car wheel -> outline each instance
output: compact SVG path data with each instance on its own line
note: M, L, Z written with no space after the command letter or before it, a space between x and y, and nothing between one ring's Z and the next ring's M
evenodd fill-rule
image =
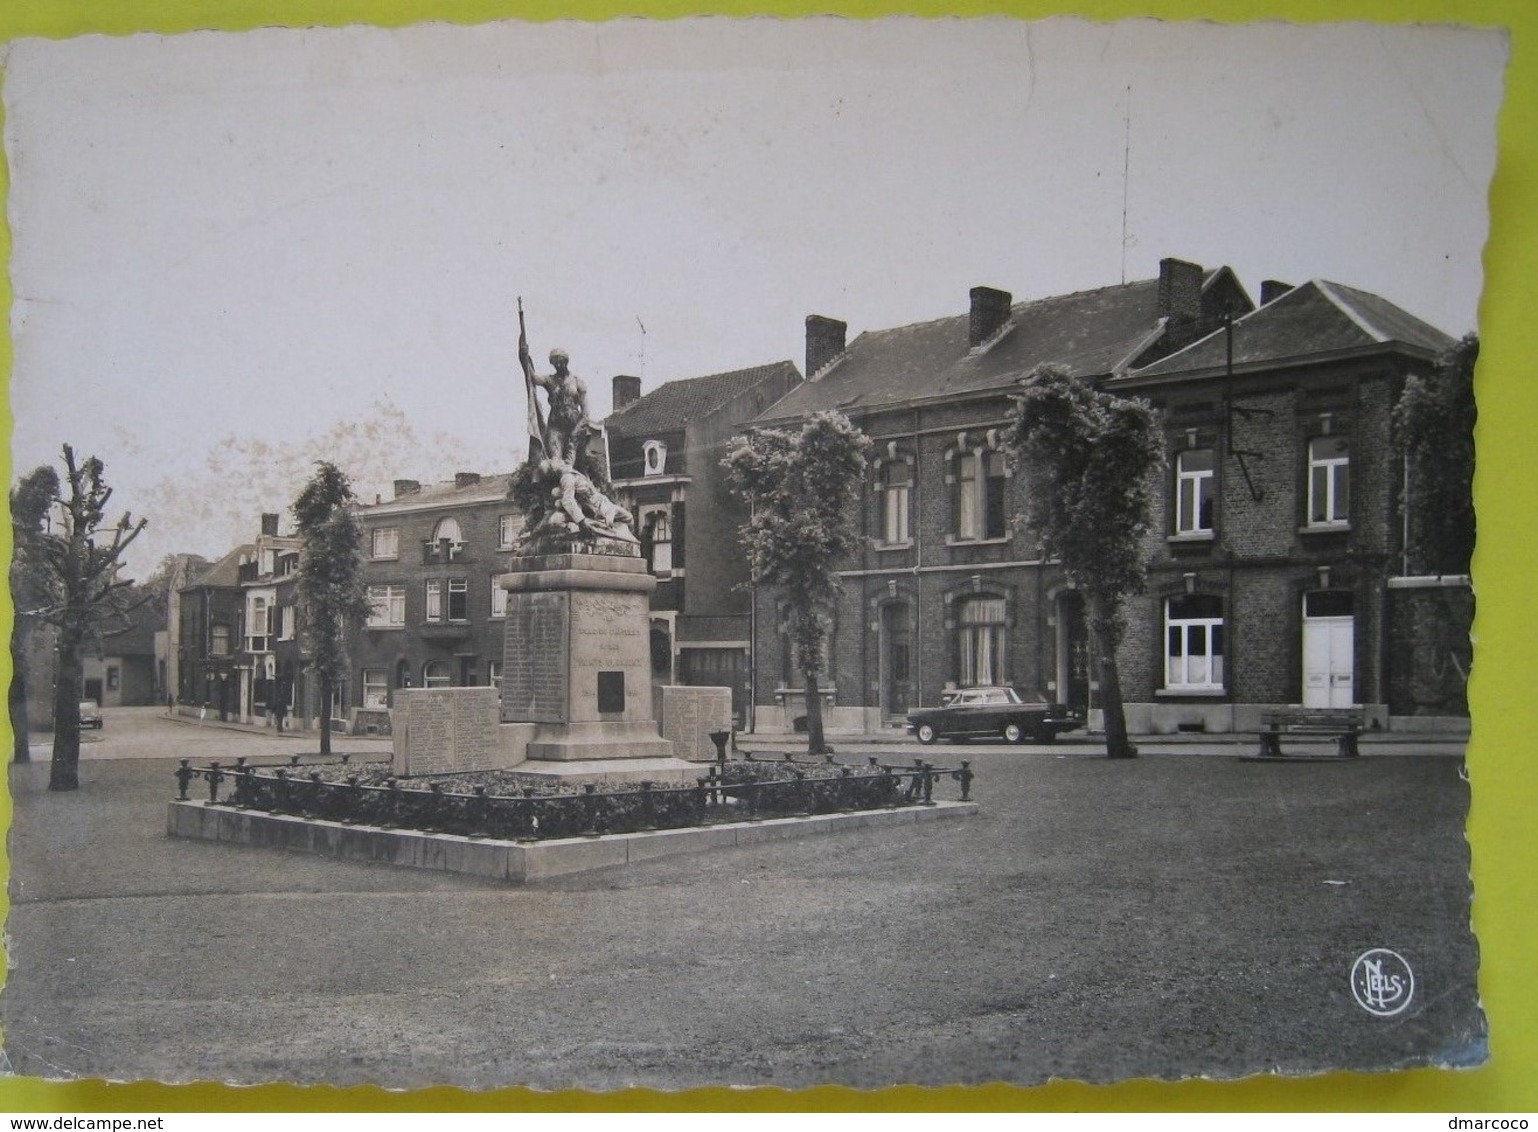
M938 738L938 734L933 726L927 723L923 723L917 727L915 733L918 740L921 744L930 745L936 742Z
M1014 743L1019 743L1023 741L1024 737L1024 732L1020 724L1014 722L1010 722L1003 725L1001 732L1002 736L1007 742Z

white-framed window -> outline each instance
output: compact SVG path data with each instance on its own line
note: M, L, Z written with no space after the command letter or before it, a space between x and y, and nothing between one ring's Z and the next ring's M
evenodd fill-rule
M1007 463L1003 453L992 449L959 452L954 458L954 488L955 538L959 541L1005 538L1008 534L1005 502L1005 490L1007 482Z
M649 476L662 474L666 467L667 447L666 443L656 440L648 440L643 445L643 473Z
M1222 598L1209 594L1188 594L1168 599L1165 607L1166 649L1166 690L1222 690L1224 678L1225 635Z
M378 527L371 530L371 558L378 560L386 560L399 558L399 532L397 527Z
M671 518L669 506L641 508L639 517L642 533L641 537L643 545L648 550L651 572L655 574L671 573L673 563Z
M268 602L264 596L252 596L248 601L247 618L246 651L255 653L267 651L270 631Z
M468 579L461 578L448 580L448 619L452 621L463 621L468 619Z
M519 523L519 516L515 514L504 514L498 517L498 548L504 550L512 549L516 546Z
M442 619L443 610L442 603L442 582L437 580L430 580L425 583L425 619L429 621L437 621Z
M488 685L500 689L502 672L502 662L493 660L488 662Z
M995 596L979 596L961 600L957 613L958 649L958 683L962 686L1005 684L1005 632L1007 621L1006 599Z
M423 670L423 688L437 688L450 687L452 683L452 674L449 664L443 661L430 661L425 664Z
M1346 524L1349 519L1350 495L1350 443L1348 437L1333 435L1312 438L1308 443L1308 521L1310 525L1327 525Z
M362 676L363 707L381 709L388 707L389 687L388 670L382 669L364 668Z
M1214 531L1214 508L1216 479L1214 450L1207 448L1193 448L1179 452L1176 457L1176 479L1175 534L1192 534Z
M295 608L291 605L279 605L277 609L277 638L282 641L292 640L295 632Z
M908 460L892 460L882 464L882 542L889 544L903 544L910 541L910 518L913 466Z
M501 619L506 617L508 591L498 584L496 578L493 578L491 588L491 611L490 616L495 619Z
M402 585L385 584L368 586L368 598L371 609L367 622L368 628L402 627L405 623L406 587Z

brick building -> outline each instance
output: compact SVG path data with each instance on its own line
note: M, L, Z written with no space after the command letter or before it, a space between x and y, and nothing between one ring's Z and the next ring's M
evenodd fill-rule
M296 536L279 535L280 515L265 512L257 540L237 547L177 591L177 701L182 714L205 712L220 719L245 723L268 722L291 715L295 726L314 726L322 709L307 673L300 634L297 587L300 544Z
M523 520L507 497L511 475L458 474L453 481L431 485L397 479L393 498L357 509L364 532L364 574L373 611L355 633L350 651L352 677L342 695L342 714L357 730L386 730L393 691L400 688L499 685L504 644L505 594L493 581L507 569Z
M1404 466L1392 453L1392 411L1411 372L1426 372L1454 340L1369 292L1318 280L1294 288L1264 284L1260 308L1186 349L1104 383L1113 392L1148 397L1162 412L1171 472L1152 536L1148 593L1133 606L1121 675L1134 726L1161 731L1179 728L1254 729L1252 705L1365 706L1378 722L1417 711L1391 688L1408 677L1415 650L1395 646L1390 591L1401 587L1402 524L1399 494Z
M743 502L727 488L722 462L729 439L741 430L740 423L761 413L801 382L803 376L791 361L667 383L642 397L638 377L614 377L614 411L604 424L610 470L618 500L632 512L648 566L659 581L650 601L654 683L731 687L734 714L739 726L745 723L749 702L748 658L751 644L751 603L746 562L737 535L747 516Z
M1396 476L1389 454L1389 413L1407 372L1429 364L1452 340L1375 296L1330 284L1264 285L1258 309L1232 271L1165 259L1158 278L1021 303L990 287L973 288L967 314L862 335L847 344L844 323L814 315L807 322L807 381L754 422L771 426L837 407L875 440L860 523L864 548L844 570L823 696L831 729L870 729L899 721L912 707L937 703L943 688L1009 682L1067 703L1095 707L1082 600L1019 524L1020 485L1009 473L999 434L1011 417L1013 387L1039 365L1051 364L1118 393L1147 397L1163 408L1170 465L1153 534L1149 592L1133 601L1121 672L1133 730L1248 728L1261 705L1350 698L1379 718L1388 714L1385 595L1398 544ZM805 708L802 680L781 632L785 611L771 592L757 594L753 698L761 730L788 729Z

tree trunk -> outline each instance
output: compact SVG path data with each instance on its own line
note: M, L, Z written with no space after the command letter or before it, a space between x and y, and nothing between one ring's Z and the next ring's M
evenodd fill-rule
M71 791L79 788L78 768L80 749L79 703L81 699L83 678L83 649L79 633L66 628L59 631L54 710L54 732L49 787L50 791Z
M320 719L320 754L324 756L331 754L331 712L332 684L331 680L322 674L319 679L320 703L319 713Z
M13 733L13 760L18 763L30 763L29 741L30 729L25 672L26 668L26 631L18 624L13 631L11 642L13 672L9 689L9 718Z
M1091 596L1091 625L1096 639L1101 699L1106 738L1107 756L1113 759L1138 757L1138 750L1130 741L1127 731L1117 657L1121 634L1115 608L1107 600Z
M818 673L809 670L806 675L806 713L808 733L808 753L812 755L821 755L828 752L824 734Z

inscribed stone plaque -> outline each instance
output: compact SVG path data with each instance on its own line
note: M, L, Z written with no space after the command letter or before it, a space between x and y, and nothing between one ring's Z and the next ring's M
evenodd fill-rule
M711 732L731 730L732 724L731 688L721 687L665 686L662 690L662 718L660 722L662 736L674 743L678 757L695 761L707 761L716 758L716 748L710 738Z
M563 723L569 721L568 647L570 606L567 593L511 592L508 598L500 718L505 722Z
M598 672L624 672L625 702L619 709L626 719L647 719L650 715L649 698L639 693L648 687L650 668L648 641L648 601L643 593L577 591L571 595L570 643L572 720L579 721L613 717L614 711L599 708Z
M417 774L491 768L496 748L498 718L496 689L487 686L437 689L404 689L397 691L397 713L404 722L404 737L396 736L395 768L398 773Z

